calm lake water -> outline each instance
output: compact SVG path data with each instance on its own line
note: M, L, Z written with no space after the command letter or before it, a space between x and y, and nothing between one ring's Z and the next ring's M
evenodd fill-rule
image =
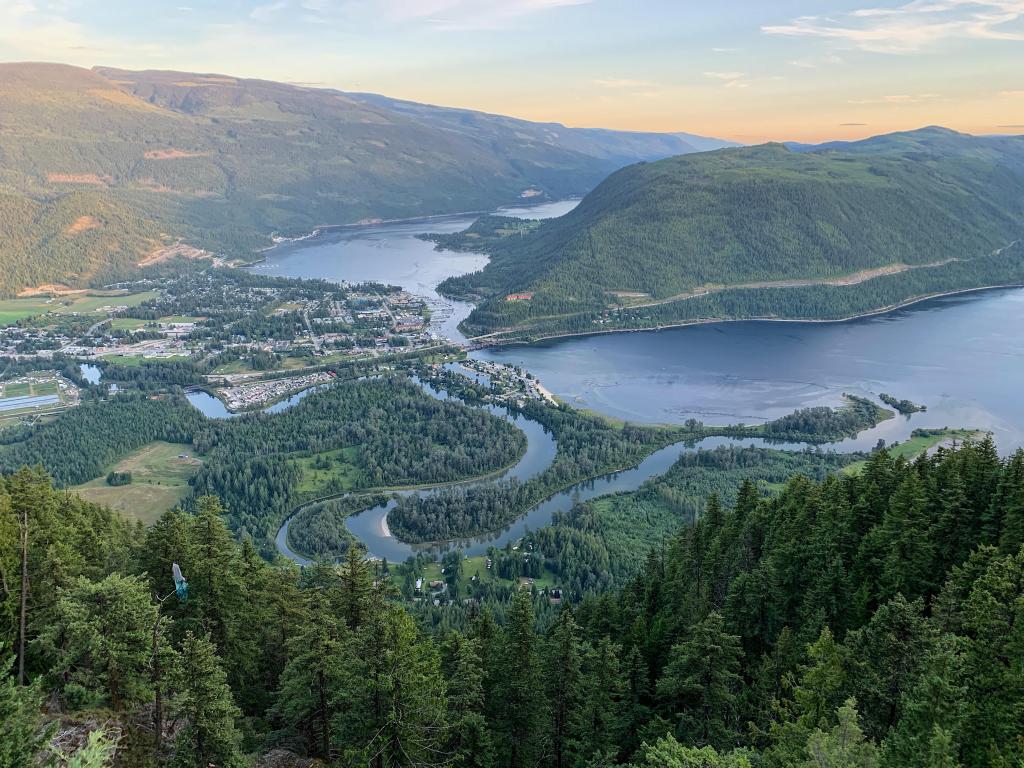
M327 279L352 283L374 281L401 286L413 293L426 297L432 308L432 330L440 335L460 341L465 339L456 327L471 312L471 305L441 297L434 288L448 276L466 274L480 269L487 263L487 256L435 251L433 243L418 239L416 235L423 233L453 233L466 229L479 215L468 214L436 217L409 222L328 229L315 238L281 245L267 252L266 261L251 267L253 271L279 276ZM576 199L532 206L498 209L497 214L524 218L550 218L563 215L577 205Z
M888 442L905 439L915 427L965 426L993 430L1003 453L1024 446L1024 295L1024 290L1014 289L941 298L882 316L845 323L726 323L661 331L573 338L535 346L487 349L474 354L484 359L521 365L536 374L547 388L570 403L616 417L643 422L682 422L691 417L713 424L758 423L809 405L841 405L843 392L870 396L884 392L927 405L928 412L889 421L856 439L837 444L840 450L872 448L880 437ZM437 329L452 338L462 338L454 328L471 307L439 298L433 288L445 277L481 268L485 256L433 251L433 244L416 239L418 232L459 232L476 218L470 215L329 231L316 238L275 248L256 269L271 274L354 281L373 280L397 284L447 305L452 311ZM502 210L503 214L537 218L564 215L577 201L564 202Z
M936 299L881 316L843 323L795 323L741 322L689 327L657 332L582 337L533 346L483 350L475 355L488 360L520 365L536 374L547 388L570 403L624 419L642 422L680 422L692 417L712 424L759 423L802 407L841 404L843 392L872 397L884 392L928 406L928 412L897 418L835 447L839 450L872 448L878 439L903 440L916 427L968 427L992 430L1004 454L1024 445L1024 289L1008 289Z

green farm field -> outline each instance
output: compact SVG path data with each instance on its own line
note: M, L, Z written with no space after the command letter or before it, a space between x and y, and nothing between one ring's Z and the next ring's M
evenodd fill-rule
M163 512L175 506L187 495L189 488L188 481L198 470L202 462L192 455L192 446L156 441L129 455L107 470L117 472L132 472L132 483L122 486L109 486L105 475L71 489L89 501L108 506L129 518L138 520L148 525L156 521ZM189 458L178 458L184 454Z

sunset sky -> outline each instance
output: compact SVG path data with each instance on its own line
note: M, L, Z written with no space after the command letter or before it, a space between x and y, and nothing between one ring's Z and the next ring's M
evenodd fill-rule
M215 72L360 91L582 126L700 133L745 141L850 138L936 123L971 133L1024 133L1024 0L917 0L913 2L810 0L696 2L686 0L173 0L0 0L0 61L27 60Z

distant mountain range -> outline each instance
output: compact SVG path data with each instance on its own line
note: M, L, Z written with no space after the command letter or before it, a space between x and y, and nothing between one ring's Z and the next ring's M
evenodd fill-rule
M0 239L4 269L0 273L0 294L46 283L77 285L128 273L140 262L152 261L177 242L231 256L247 256L269 243L272 232L298 236L320 225L487 209L518 200L558 198L585 193L611 172L627 164L727 145L724 141L694 136L578 129L356 94L220 75L79 68L53 64L0 64Z
M442 247L469 248L492 254L485 270L441 284L445 292L484 300L465 324L468 332L512 339L738 318L837 319L885 308L939 292L1024 282L1024 250L1017 241L1024 237L1024 137L974 137L935 127L855 142L792 148L777 144L693 154L625 168L613 174L566 216L528 227L489 216L465 234L436 238Z

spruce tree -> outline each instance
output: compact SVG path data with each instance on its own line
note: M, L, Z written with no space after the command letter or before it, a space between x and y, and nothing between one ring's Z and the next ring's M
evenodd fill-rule
M496 725L498 738L497 749L499 764L508 768L533 768L540 756L542 725L538 703L541 687L537 644L531 595L526 590L520 590L514 596L504 631L500 653L501 664L494 690L499 713Z
M574 764L577 747L585 746L577 742L577 730L578 711L583 699L582 663L578 626L570 608L565 606L561 611L547 641L542 668L547 702L550 712L548 729L549 749L554 768L565 768Z
M707 618L697 624L689 631L685 640L672 648L667 666L657 684L657 692L667 710L678 719L677 735L681 742L689 745L717 747L734 743L736 736L738 694L740 689L739 662L741 655L739 638L726 632L722 616L712 612Z
M33 764L36 757L43 749L52 728L44 729L39 715L42 697L35 686L18 686L14 676L15 660L12 655L0 657L0 768L24 768Z
M479 651L479 641L454 633L451 643L451 671L448 677L448 707L450 723L448 750L455 768L489 768L494 764L493 743L484 713L485 694L483 685L484 673Z
M280 680L280 686L273 708L273 714L285 733L301 736L305 752L327 761L332 759L332 725L336 700L342 685L341 674L342 662L341 657L346 651L343 633L347 631L334 615L325 595L316 589L307 598L306 614L303 618L300 632L288 644L289 656Z
M235 728L235 720L240 714L232 699L231 689L227 686L227 677L217 656L216 649L209 637L198 637L188 631L183 641L179 662L173 676L174 697L172 703L172 711L184 724L174 742L174 764L180 768L207 768L212 765L222 768L240 768L243 764L238 748L238 735Z

